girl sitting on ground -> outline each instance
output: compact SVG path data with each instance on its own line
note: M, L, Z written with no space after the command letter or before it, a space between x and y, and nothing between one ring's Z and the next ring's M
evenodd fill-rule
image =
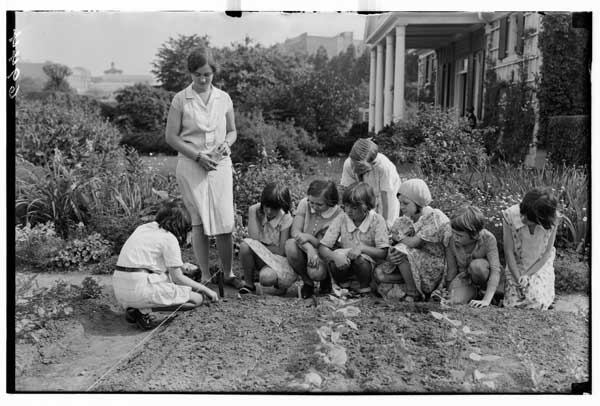
M503 235L506 264L506 283L504 301L504 307L517 307L547 310L553 302L555 294L554 289L554 282L555 278L553 264L555 256L554 244L560 215L557 211L557 199L548 189L534 189L526 193L521 203L510 207L502 212L503 218Z
M428 206L432 200L430 192L425 182L420 179L411 179L402 183L398 191L398 198L400 205L400 218L395 221L392 227L392 241L397 244L390 249L387 261L379 266L375 271L375 280L379 284L378 289L379 293L386 297L390 285L405 283L405 291L393 297L410 302L425 299L435 290L441 287L444 281L445 265L445 250L450 234L450 219L441 211Z
M353 276L359 281L359 287L356 293L370 293L371 274L378 260L382 260L386 257L389 241L385 219L375 211L376 198L372 188L366 183L360 182L349 186L343 193L344 212L335 218L320 241L319 252L324 261L328 261L330 270L334 280L342 287L350 287L350 280ZM338 238L341 249L333 250Z
M181 200L174 200L164 204L157 214L155 221L138 226L122 247L112 279L116 299L126 310L126 320L131 323L136 323L141 329L152 329L160 323L149 313L153 310L171 310L180 306L180 310L189 310L203 303L203 295L216 302L219 298L215 292L184 275L182 271L183 265L180 248L185 242L188 234L192 229L189 215Z
M301 292L302 299L312 297L314 293L314 280L320 281L319 288L319 294L331 293L331 280L325 262L320 259L318 249L320 241L331 223L343 210L338 206L339 196L335 183L323 180L315 180L309 185L306 198L302 199L298 204L291 229L291 238L286 243L285 250L287 259L294 270L303 280Z
M452 218L450 223L452 231L446 251L447 272L446 285L449 291L448 296L450 303L461 304L468 304L472 307L485 307L489 306L497 289L500 278L500 266L497 243L496 239L493 234L484 228L485 218L481 211L475 206L467 206L458 210ZM485 294L481 293L485 286Z
M274 273L274 280L284 280L295 279L296 275L285 258L285 245L290 236L290 231L293 221L290 211L291 205L291 196L287 187L277 183L270 183L265 186L261 195L261 201L249 207L248 216L248 232L249 238L244 239L240 246L239 256L244 272L244 286L239 289L239 294L245 294L256 291L254 280L255 275L262 271ZM268 285L274 282L264 283Z

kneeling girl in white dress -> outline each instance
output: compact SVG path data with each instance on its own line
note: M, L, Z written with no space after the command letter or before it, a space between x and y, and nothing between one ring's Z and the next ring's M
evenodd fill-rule
M215 292L184 275L182 271L183 264L180 247L186 240L187 235L191 228L190 217L181 200L174 200L164 204L157 214L155 221L138 226L122 247L112 279L116 299L126 310L126 320L132 323L137 323L142 329L154 328L158 323L149 313L153 310L169 310L181 306L179 310L188 310L202 304L204 295L214 302L219 299Z

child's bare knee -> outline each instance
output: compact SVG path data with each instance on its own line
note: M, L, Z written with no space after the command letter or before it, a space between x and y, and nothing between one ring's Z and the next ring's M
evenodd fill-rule
M474 259L469 265L468 271L473 281L477 283L482 283L488 280L489 272L489 264L487 260L483 259Z
M252 251L249 245L245 242L241 242L240 245L240 252L239 250L240 255L248 255L252 253Z
M300 249L298 245L295 240L296 239L288 239L285 244L285 251L286 257L290 258L294 258L298 257Z

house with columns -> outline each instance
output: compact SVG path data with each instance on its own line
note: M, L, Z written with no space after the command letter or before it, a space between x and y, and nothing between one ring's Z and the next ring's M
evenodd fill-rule
M369 131L379 132L384 126L405 118L404 79L406 49L416 49L419 53L419 92L431 92L435 104L455 111L457 117L463 116L469 107L473 107L476 116L481 119L484 113L485 71L493 68L499 80L513 80L521 65L525 66L526 81L533 84L541 66L541 57L537 44L537 37L542 16L534 12L392 12L367 17L364 37L365 43L370 49ZM537 103L533 100L536 111L536 125L531 138L534 142L538 126ZM531 152L535 155L535 145Z

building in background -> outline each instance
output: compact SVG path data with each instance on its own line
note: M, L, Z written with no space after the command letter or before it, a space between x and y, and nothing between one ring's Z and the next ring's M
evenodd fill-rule
M296 37L290 39L286 39L284 43L278 45L281 51L291 53L298 53L310 55L314 55L321 46L325 49L329 58L336 56L346 51L349 46L353 45L355 49L355 56L361 55L365 48L362 40L353 40L353 32L343 32L331 37L315 36L304 33Z
M467 108L473 107L477 117L481 119L484 111L485 69L494 69L499 80L510 80L517 77L520 66L524 65L525 80L535 86L535 77L540 73L541 55L537 40L542 15L534 12L393 12L374 16L368 16L365 27L365 45L370 48L371 63L370 72L369 130L377 132L393 121L403 120L405 113L404 77L406 50L410 48L419 50L419 99L428 98L437 105L455 110L457 117L465 115ZM532 149L529 153L534 155L539 117L537 102L533 101L537 121L532 136Z

